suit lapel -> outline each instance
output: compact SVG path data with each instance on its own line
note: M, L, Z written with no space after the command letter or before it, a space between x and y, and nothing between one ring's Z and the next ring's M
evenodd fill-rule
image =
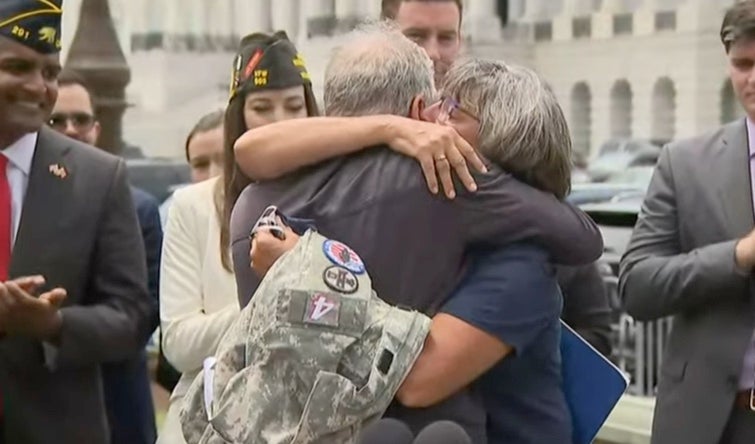
M34 273L35 264L42 252L51 247L50 245L40 245L39 240L48 238L45 234L50 231L55 231L69 214L75 173L71 165L66 164L66 156L70 148L65 139L46 128L42 128L39 133L31 168L19 226L11 260L10 275L17 276Z
M734 236L742 236L752 230L754 223L752 195L752 189L750 181L750 164L747 131L744 118L725 127L722 141L722 145L717 157L717 164L713 172L719 179L719 196L729 228Z

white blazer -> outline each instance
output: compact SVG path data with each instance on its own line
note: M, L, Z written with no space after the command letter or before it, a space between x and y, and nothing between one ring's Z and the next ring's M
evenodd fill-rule
M174 193L167 220L164 236L161 264L160 287L160 311L164 353L169 362L183 374L171 396L171 403L157 442L163 444L184 443L178 416L181 401L188 388L201 370L205 358L214 355L222 336L237 317L239 312L234 274L223 268L220 255L220 225L213 202L215 187L220 178L214 178L206 181L181 188Z

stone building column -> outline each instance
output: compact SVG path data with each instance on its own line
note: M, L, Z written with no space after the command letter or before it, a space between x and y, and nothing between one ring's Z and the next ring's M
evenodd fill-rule
M684 31L699 33L707 31L718 35L720 28L721 22L728 7L718 2L710 1L704 1L702 2L688 2L682 5L677 8L677 30L684 32ZM715 16L718 19L710 19Z
M305 2L306 6L302 9L307 10L310 17L329 16L334 16L336 12L335 0L308 0Z
M362 11L365 16L373 19L377 19L380 17L381 7L381 1L371 1L365 2L362 6L363 10Z
M523 21L530 22L537 22L542 21L547 18L547 0L524 0L524 12L522 16Z
M522 21L525 16L526 10L526 0L509 0L508 7L508 18L509 22L515 22Z
M208 33L212 48L217 49L227 48L233 40L234 29L233 22L233 0L215 0L211 3L205 3L205 12L207 20Z
M270 0L234 0L234 32L239 38L255 32L269 32L272 28L272 20Z
M181 0L166 0L163 6L164 14L162 19L163 37L163 47L167 50L176 50L185 47L185 28L183 16L184 12L181 6ZM148 28L149 6L152 3L151 0L137 0L145 5L145 9L144 16L147 21L145 25L145 33L149 32Z
M299 42L302 42L310 38L330 35L336 26L335 7L334 0L303 0L300 6Z
M63 9L61 29L61 60L64 64L65 61L78 25L81 4L81 0L67 0Z
M297 37L299 30L299 16L300 0L275 0L274 6L271 10L272 14L272 25L273 31L284 30L292 41L296 42Z
M595 11L591 8L593 4L591 0L564 0L562 9L558 15L553 19L553 40L564 41L573 40L572 26L574 18L590 18Z
M209 18L206 12L206 3L202 0L183 0L179 3L184 11L185 25L184 31L187 41L188 49L192 51L204 51L209 49ZM153 0L152 4L159 8Z
M464 23L464 33L468 40L473 43L497 42L502 40L501 32L502 24L496 9L496 4L494 0L471 0L466 3L466 7Z
M592 31L594 39L604 39L614 37L614 31L613 27L614 21L614 16L629 12L625 0L603 0L601 7L593 16Z
M645 0L640 7L635 13L635 35L650 35L655 33L655 16L658 11L673 9L664 4L663 0Z
M364 1L342 0L335 0L336 30L338 32L347 32L352 29L365 18L367 17L365 4Z

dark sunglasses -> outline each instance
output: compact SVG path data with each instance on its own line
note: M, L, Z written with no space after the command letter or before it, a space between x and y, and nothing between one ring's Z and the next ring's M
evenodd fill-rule
M65 130L69 122L70 122L76 130L88 130L94 123L95 119L93 115L81 112L68 113L70 114L62 113L53 113L48 121L49 126L57 130Z

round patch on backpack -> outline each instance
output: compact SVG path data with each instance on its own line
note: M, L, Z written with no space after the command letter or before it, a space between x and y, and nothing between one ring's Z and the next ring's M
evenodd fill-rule
M331 289L341 293L348 294L355 293L359 287L359 282L357 277L350 270L334 265L327 268L323 273L323 282Z
M361 259L351 248L340 242L332 240L326 240L323 244L323 251L325 255L331 262L356 274L363 274L365 271L365 266Z

